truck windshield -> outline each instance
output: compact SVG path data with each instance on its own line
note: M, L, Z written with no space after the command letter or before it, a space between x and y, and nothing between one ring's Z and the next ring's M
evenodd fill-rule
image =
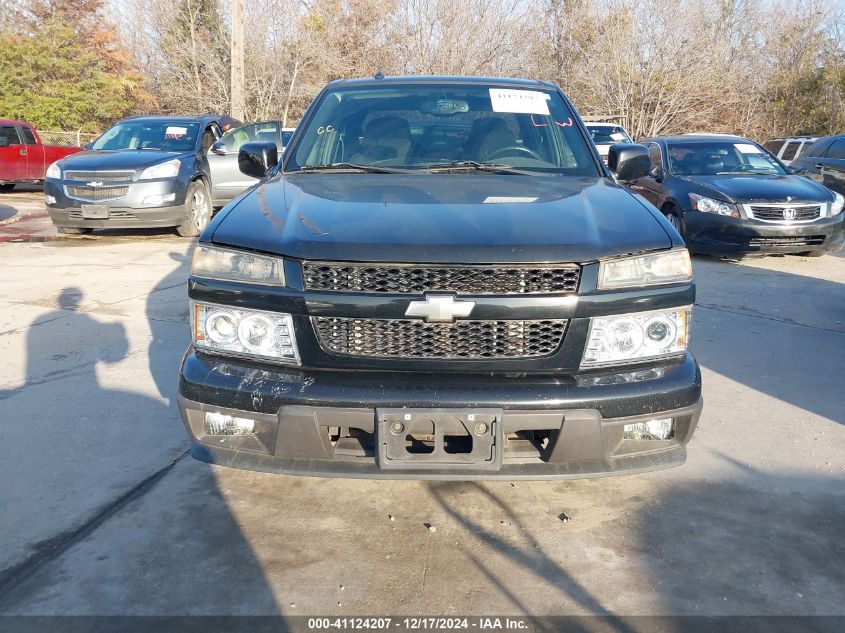
M521 174L558 174L576 176L598 176L600 171L574 116L558 93L552 90L452 83L430 84L387 84L331 88L323 94L286 164L285 171L316 171L333 166L366 167L360 171L392 171L416 170L434 173L463 173L462 168L490 171L490 165Z
M594 143L599 144L631 143L632 141L623 128L618 126L598 125L585 124L591 136Z
M760 147L750 142L731 142L668 143L668 154L670 171L677 175L712 175L742 173L750 174L785 175L785 171L773 157Z
M194 149L199 128L199 124L195 122L175 121L159 121L131 120L118 123L111 127L93 143L92 150L152 149L177 152L190 151Z

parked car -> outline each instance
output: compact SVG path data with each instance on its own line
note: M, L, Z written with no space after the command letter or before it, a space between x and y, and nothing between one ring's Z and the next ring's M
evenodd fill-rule
M683 236L691 251L719 255L734 255L752 253L801 253L818 256L843 246L843 197L806 178L789 173L780 162L759 145L744 138L709 135L695 136L684 135L651 138L643 142L649 148L652 169L650 173L629 183L630 187L658 208Z
M54 224L64 233L83 233L102 228L176 227L181 236L197 236L210 221L213 210L211 198L212 181L207 156L208 150L221 135L216 114L195 117L155 116L133 117L115 124L90 145L89 149L54 163L47 171L45 185L45 200L48 212Z
M421 77L373 78L333 82L322 90L308 109L280 163L275 142L246 143L238 153L242 171L262 182L217 214L196 247L188 286L193 341L181 364L179 406L197 458L243 468L329 476L405 478L566 478L629 473L681 464L701 410L699 367L687 349L694 291L689 256L679 235L659 212L613 180L569 100L552 83L509 79ZM636 144L612 145L608 162L622 180L648 173L648 150Z
M793 161L790 167L795 173L806 176L839 194L845 195L845 134L840 134L820 138L801 154L799 158Z
M66 156L80 151L79 147L52 146L43 144L37 130L30 124L24 121L0 119L0 193L11 191L18 183L39 183L44 180L47 167L52 163Z
M609 149L612 145L620 143L632 143L631 138L622 126L613 123L595 122L587 122L585 125L603 160L606 164Z
M763 145L768 151L786 165L790 165L794 159L798 158L811 144L818 140L818 137L802 136L794 137L780 137L767 140Z
M244 143L259 141L275 143L280 154L293 134L294 128L283 128L280 121L261 121L230 130L218 141L213 144L208 154L208 159L211 176L213 204L217 207L222 206L259 181L242 173L238 166L238 151Z

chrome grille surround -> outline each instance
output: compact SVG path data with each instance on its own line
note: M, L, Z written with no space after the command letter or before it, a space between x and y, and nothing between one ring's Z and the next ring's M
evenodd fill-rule
M68 197L85 202L99 202L119 199L123 197L128 193L129 185L106 186L98 187L87 186L65 185L65 192Z
M64 180L85 181L100 181L104 182L121 181L130 181L134 179L135 175L135 170L90 171L74 170L69 170L62 173Z
M479 360L503 358L538 358L551 355L560 347L568 320L459 320L453 323L430 323L414 319L366 319L339 317L317 316L312 321L319 343L324 350L333 354L373 358Z
M825 216L829 203L786 202L780 203L749 203L741 204L748 219L754 219L764 222L783 224L805 223L814 221ZM784 214L784 209L793 209L796 216L792 219L785 219Z
M307 261L303 264L304 289L333 292L420 295L429 291L440 291L466 295L569 294L577 292L581 267L575 264L523 265L470 265L331 262Z

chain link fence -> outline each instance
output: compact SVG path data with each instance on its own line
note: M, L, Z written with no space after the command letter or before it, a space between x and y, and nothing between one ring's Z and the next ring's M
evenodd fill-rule
M80 131L46 131L38 129L38 132L43 144L48 145L71 147L81 147L85 144L96 139L100 135L91 133L83 133Z

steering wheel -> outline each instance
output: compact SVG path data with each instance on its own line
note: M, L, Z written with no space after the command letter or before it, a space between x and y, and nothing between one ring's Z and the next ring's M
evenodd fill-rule
M543 161L542 157L534 150L524 146L514 145L502 147L495 150L485 156L485 160L488 161L498 158L502 156L506 156L523 153L539 161Z

